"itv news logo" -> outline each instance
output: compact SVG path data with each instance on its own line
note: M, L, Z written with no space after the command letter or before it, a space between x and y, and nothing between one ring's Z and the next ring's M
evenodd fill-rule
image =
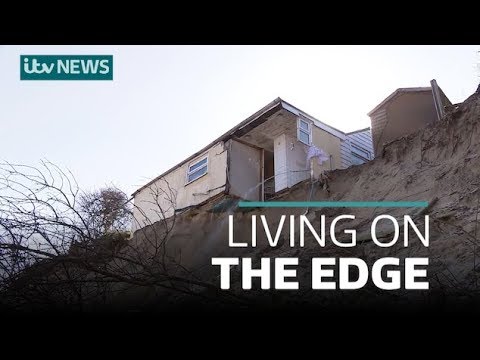
M20 80L113 80L113 55L20 55Z

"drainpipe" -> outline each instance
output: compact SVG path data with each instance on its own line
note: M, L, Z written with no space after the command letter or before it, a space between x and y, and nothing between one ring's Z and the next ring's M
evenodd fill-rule
M311 158L310 161L310 172L311 180L312 184L314 180L314 171L313 167L314 161L313 163L313 158Z

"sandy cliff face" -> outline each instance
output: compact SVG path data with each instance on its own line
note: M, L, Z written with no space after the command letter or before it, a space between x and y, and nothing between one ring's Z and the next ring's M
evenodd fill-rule
M320 247L307 230L304 248L289 246L289 227L285 226L278 247L272 248L268 245L259 220L257 226L259 235L257 248L228 248L228 214L234 214L234 233L236 242L251 242L251 215L266 214L273 233L281 215L301 215L307 209L264 209L245 212L233 205L218 213L211 212L212 204L188 211L178 216L174 232L168 243L170 253L200 276L219 285L219 268L211 266L211 258L224 256L251 257L258 266L260 257L299 257L300 291L276 293L272 295L281 303L296 301L324 305L356 302L360 304L416 302L426 304L471 301L478 295L480 270L480 263L478 218L480 206L480 95L474 94L459 106L451 108L444 119L407 137L400 138L386 145L381 155L369 163L329 173L329 192L316 184L310 199L310 182L305 182L282 194L277 200L289 200L390 201L429 201L429 207L425 209L411 208L404 209L356 208L309 209L307 217L317 229L320 222L320 215L326 215L327 225L339 214L353 214L357 219L341 224L357 231L358 246L351 248L340 248L327 239L325 247ZM311 291L310 258L315 257L360 257L370 264L377 259L385 256L406 257L428 257L430 262L428 268L429 291L380 291L370 283L364 289L347 292L341 291ZM405 214L410 215L422 230L424 214L430 215L430 246L425 248L416 237L412 237L409 247L403 247L401 240L392 248L380 248L371 241L370 227L374 218L385 212L401 220ZM243 294L260 301L271 301L272 293L265 297L266 291L241 291L240 270L232 270L232 288ZM377 227L379 235L391 240L393 230L392 224L384 224ZM342 233L342 226L338 226L337 233Z
M444 119L414 133L387 144L376 159L360 166L329 172L328 190L318 182L305 181L281 193L274 200L299 201L425 201L430 204L425 208L296 208L252 209L238 208L237 199L218 198L200 206L186 210L165 222L158 222L136 232L132 239L103 244L98 241L90 256L84 256L73 247L68 255L35 267L37 281L31 281L28 271L8 289L16 309L20 295L40 296L41 306L66 308L97 309L160 310L178 306L182 311L192 306L247 308L256 306L324 309L378 308L384 306L402 309L438 306L444 309L474 308L479 311L480 293L480 225L480 93L477 92L459 105L450 107ZM371 280L359 290L312 290L312 258L346 258L361 258L370 268L378 258L397 257L403 266L404 258L429 258L427 272L430 290L381 290ZM211 264L212 259L221 257L252 258L253 268L258 268L262 258L269 258L272 269L275 258L298 258L297 274L300 290L260 290L260 281L253 280L253 290L242 290L242 269L238 266L231 269L231 291L220 290L220 268ZM397 244L384 249L372 241L371 228L374 219L381 214L392 215L402 226L404 215L410 216L423 234L425 226L425 215L429 215L430 243L427 248L415 235L409 236L409 247L403 245L403 229ZM305 215L318 233L324 215L327 233L325 245L321 247L309 230L305 230L305 246L299 247L299 215ZM334 232L340 241L348 241L350 237L343 230L355 229L357 243L355 247L340 247L333 243L328 232L332 221L341 214L355 215L355 219L337 223ZM259 215L266 216L271 233L275 234L282 215L295 216L295 230L291 232L288 217L280 233L277 246L269 246ZM233 216L234 242L252 244L252 216L256 216L257 247L229 248L229 216ZM393 238L394 228L389 221L379 223L375 233L384 243ZM406 270L401 266L391 270L398 270L403 279ZM333 281L338 282L338 266ZM290 246L291 235L295 240L295 246ZM274 288L274 271L270 271ZM352 279L357 278L356 272L352 271Z
M82 308L115 307L122 309L169 309L172 305L184 309L190 306L229 306L246 308L258 305L326 309L392 306L399 309L434 305L449 309L479 304L480 262L479 242L480 230L480 94L475 94L458 106L452 106L443 120L406 137L400 138L386 145L381 155L366 164L329 172L328 190L319 182L311 184L309 180L283 192L274 200L297 201L428 201L428 208L343 208L247 209L238 207L236 199L217 199L198 207L189 209L164 223L159 222L140 230L120 249L113 254L96 258L88 267L77 261L71 269L82 281L74 286L82 292ZM370 281L359 290L312 290L312 273L311 258L336 258L351 257L363 259L370 268L377 259L385 257L399 257L401 265L406 257L429 257L428 276L429 290L381 290ZM259 281L253 281L253 290L242 290L241 268L235 266L231 271L231 291L226 298L220 288L219 267L210 265L213 257L252 257L254 268L259 266L261 258L271 258L272 267L275 259L283 257L298 257L297 278L301 288L297 291L276 291L260 290ZM381 214L388 214L397 218L402 226L404 215L409 215L423 233L425 214L430 216L430 247L425 247L417 237L411 235L409 247L403 247L403 230L396 246L382 249L373 242L370 230L373 219ZM340 241L348 241L344 229L356 229L358 245L349 248L337 247L327 234L325 246L320 246L309 231L305 230L305 247L298 247L299 234L298 217L303 213L318 232L322 216L325 216L327 233L332 220L342 214L353 214L356 219L338 222L335 232ZM233 215L235 242L252 243L252 215L265 215L273 235L282 215L295 215L297 224L293 233L297 246L291 247L289 243L291 233L288 218L280 235L277 246L269 247L261 221L256 219L257 247L233 248L228 247L229 215ZM48 284L62 296L57 296L47 287L48 301L67 306L63 292L69 293L72 287L54 284ZM377 228L377 235L386 242L392 238L394 229L390 222L381 222ZM166 230L170 231L166 244L162 242ZM100 274L109 282L95 282ZM406 270L401 266L397 269L403 274ZM334 281L338 281L338 271L335 271ZM44 278L56 275L55 271Z

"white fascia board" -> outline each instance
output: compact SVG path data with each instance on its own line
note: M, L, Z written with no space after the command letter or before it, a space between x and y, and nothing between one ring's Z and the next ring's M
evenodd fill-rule
M334 128L318 120L294 107L287 103L283 101L282 102L282 106L283 108L297 116L302 117L309 120L317 127L339 138L344 141L346 138L346 134L341 131Z

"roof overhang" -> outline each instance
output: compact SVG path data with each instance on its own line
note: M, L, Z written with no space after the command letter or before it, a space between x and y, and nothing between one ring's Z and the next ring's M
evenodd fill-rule
M131 196L134 196L144 189L147 188L155 182L163 177L167 174L173 171L206 152L210 148L220 142L224 142L234 137L240 137L244 135L254 128L265 122L275 113L283 109L299 117L302 117L311 121L314 125L339 138L344 141L348 135L342 131L337 129L318 120L285 101L280 98L277 98L255 113L225 133L195 153L176 165L166 171L135 191Z
M404 93L415 92L423 92L432 91L431 87L413 87L409 88L399 88L392 93L373 109L366 115L370 116L374 114L374 113L384 107L385 105L398 96Z
M352 135L358 133L369 131L372 129L370 127L366 127L368 128L365 128L353 131L346 134L348 137L348 135Z
M186 163L194 159L219 142L224 142L235 136L241 136L267 120L269 116L276 112L282 108L282 100L279 98L276 99L237 125L210 143L203 148L176 165L166 171L135 191L132 195L133 196L154 183L169 173L184 165Z
M283 100L281 100L282 105L284 109L300 117L302 117L311 121L318 127L343 140L345 139L346 135L343 131L337 129L323 122L304 112L292 105Z

